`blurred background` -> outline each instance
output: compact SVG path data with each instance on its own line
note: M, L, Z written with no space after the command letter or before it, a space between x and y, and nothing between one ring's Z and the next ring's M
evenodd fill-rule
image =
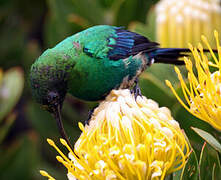
M66 169L56 161L56 152L46 143L46 138L50 138L58 142L59 136L55 120L37 104L33 101L30 90L29 81L29 70L31 65L40 54L49 47L52 47L67 37L86 28L94 25L103 24L122 26L130 30L141 34L154 41L160 42L162 47L187 47L187 43L190 42L196 45L200 40L201 33L213 37L213 30L216 29L221 33L221 13L220 2L216 0L197 0L193 1L183 0L165 0L158 2L158 0L46 0L0 0L0 7L0 109L0 180L29 179L33 180L40 179L45 179L39 175L39 169L45 169L58 179L65 179L66 175ZM164 81L168 79L174 83L177 91L181 92L178 80L172 65L154 64L143 73L140 79L140 85L144 95L158 102L160 106L165 106L170 108L173 116L191 139L191 143L199 156L203 140L190 129L191 126L198 127L207 131L218 137L217 131L207 124L197 119L184 110L179 104L166 85ZM82 102L68 95L65 101L62 114L64 126L73 144L81 133L78 127L78 121L84 122L87 119L88 111L97 104L95 103ZM212 37L209 41L214 44ZM180 67L182 68L185 75L184 67Z

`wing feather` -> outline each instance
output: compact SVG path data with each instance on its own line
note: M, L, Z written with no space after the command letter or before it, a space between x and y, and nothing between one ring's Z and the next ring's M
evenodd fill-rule
M105 25L99 25L101 26L96 26L89 29L83 32L84 34L81 39L79 39L80 44L83 46L83 51L89 56L94 57L100 59L104 58L108 58L111 60L117 60L124 59L130 56L133 56L141 52L149 52L154 50L158 48L158 43L150 41L149 39L139 34L126 30L122 27L109 26Z

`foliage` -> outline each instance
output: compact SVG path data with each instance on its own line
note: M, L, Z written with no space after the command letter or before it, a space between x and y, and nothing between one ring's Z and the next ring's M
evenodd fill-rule
M3 74L2 70L0 70L0 119L0 123L2 124L0 128L0 143L2 142L7 134L9 129L14 121L16 117L17 112L12 110L14 106L15 106L21 95L23 88L24 80L23 73L20 68L12 68Z

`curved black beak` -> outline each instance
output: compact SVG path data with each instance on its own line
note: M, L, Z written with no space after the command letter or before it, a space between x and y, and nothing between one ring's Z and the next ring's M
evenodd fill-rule
M65 139L68 145L72 150L76 157L78 157L74 150L73 146L72 146L66 133L62 122L61 115L61 110L60 105L57 105L55 109L54 110L53 115L56 120L57 125L61 136L64 140Z

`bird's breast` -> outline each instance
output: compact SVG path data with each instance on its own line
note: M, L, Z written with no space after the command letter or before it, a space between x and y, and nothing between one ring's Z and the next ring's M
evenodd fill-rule
M107 59L95 59L91 57L86 57L78 62L73 69L73 71L68 85L70 93L74 96L80 99L88 101L95 101L103 99L112 89L125 88L131 87L136 79L141 73L144 69L146 63L142 60L143 56L138 55L134 57L129 57L123 60L114 61Z

